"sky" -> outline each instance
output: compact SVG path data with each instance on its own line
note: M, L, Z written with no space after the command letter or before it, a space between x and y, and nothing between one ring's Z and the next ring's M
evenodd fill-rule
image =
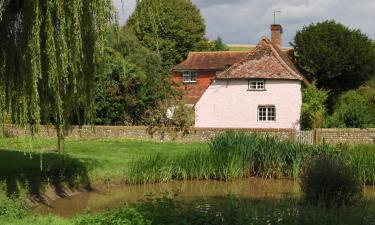
M296 32L304 26L321 21L332 19L342 23L351 28L359 29L375 40L375 0L278 0L192 0L201 11L206 23L206 29L207 37L212 40L220 36L228 44L256 44L262 36L270 36L270 26L273 22L273 11L282 11L278 14L276 22L282 25L284 29L283 40L283 45L287 47L292 40ZM129 16L135 8L135 0L113 0L118 11L120 20L120 24L124 24Z

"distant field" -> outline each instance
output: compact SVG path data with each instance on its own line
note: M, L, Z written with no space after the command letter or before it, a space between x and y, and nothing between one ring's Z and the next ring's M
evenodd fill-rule
M228 44L229 50L232 51L250 51L255 49L255 46L253 45L240 45L232 44Z
M227 47L228 45L230 51L251 51L255 49L257 47L254 45L248 45L232 44L227 44ZM290 47L282 47L283 52L284 51L287 51L293 49Z

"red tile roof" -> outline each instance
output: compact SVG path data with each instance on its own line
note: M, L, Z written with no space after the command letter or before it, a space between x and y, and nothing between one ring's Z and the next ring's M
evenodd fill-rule
M309 83L300 73L293 63L283 51L278 47L273 44L268 38L263 38L258 44L255 50L252 51L242 59L229 68L223 72L217 75L217 79L246 79L250 78L271 79L279 79L300 80Z
M193 52L189 53L188 58L184 61L178 65L172 69L176 71L187 70L224 70L231 66L235 63L238 62L248 54L249 54L249 51L219 51L217 52Z

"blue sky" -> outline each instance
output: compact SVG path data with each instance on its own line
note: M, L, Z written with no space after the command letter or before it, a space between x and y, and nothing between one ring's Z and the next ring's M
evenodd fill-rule
M219 36L223 38L226 43L237 44L256 44L259 39L263 36L269 36L269 25L274 22L272 12L280 9L281 13L278 17L278 22L284 26L283 44L288 45L293 38L297 30L308 24L329 19L334 19L352 28L358 29L375 39L375 0L285 0L281 1L273 0L192 0L198 7L205 19L207 27L207 37L211 39L215 39ZM121 24L124 24L126 20L135 8L135 0L113 0L118 10Z

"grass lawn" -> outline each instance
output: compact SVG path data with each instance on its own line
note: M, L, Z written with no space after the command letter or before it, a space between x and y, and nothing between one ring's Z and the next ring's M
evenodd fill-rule
M31 140L27 138L1 138L0 143L0 187L4 182L7 189L22 185L24 190L26 186L37 194L39 190L43 190L42 184L51 183L58 191L62 184L70 186L89 180L91 183L116 182L126 181L129 177L130 162L152 161L155 157L163 162L164 156L168 155L172 158L181 159L175 164L184 167L186 173L201 174L200 166L207 164L208 144L199 143L152 142L128 140L66 140L65 145L65 154L56 153L56 140L44 139ZM97 214L81 215L70 219L53 216L40 216L32 213L21 200L13 200L8 198L0 190L0 224L42 224L80 225L97 224L137 224L141 225L178 224L220 224L224 225L247 224L280 224L291 225L304 224L308 225L317 224L375 224L374 212L375 208L375 199L365 199L357 205L339 208L324 208L306 205L299 199L262 199L240 198L230 196L219 199L214 198L188 202L180 202L174 199L162 198L130 206L121 207ZM373 174L374 156L374 147L369 145L362 145L350 150L352 160L363 167L361 171L367 174ZM141 163L139 172L148 177L147 171L153 171L160 174L159 166L164 168L164 164L159 165L157 161L149 164ZM267 148L265 155L278 155L271 149L280 150L280 144L273 145L259 144ZM238 169L235 164L221 165L221 160L218 167ZM193 152L198 149L201 154L193 156L185 153ZM293 150L293 145L286 143L284 147ZM160 152L160 156L148 157ZM192 171L189 165L194 165ZM229 138L230 143L234 138ZM234 157L235 162L239 161Z
M56 152L56 140L50 139L35 139L31 141L29 138L2 138L0 141L0 179L6 179L7 175L17 176L23 179L25 171L35 171L29 176L33 176L41 168L45 168L43 175L49 171L56 173L52 168L56 164L63 166L67 165L61 162L61 158L67 158L72 162L74 168L67 168L72 177L78 169L81 173L86 173L91 183L118 182L125 180L128 167L130 162L144 156L154 153L166 153L172 155L179 154L196 149L205 149L208 145L201 143L189 143L189 144L170 142L152 142L129 140L65 140L65 154L61 155ZM47 179L51 179L46 175Z

